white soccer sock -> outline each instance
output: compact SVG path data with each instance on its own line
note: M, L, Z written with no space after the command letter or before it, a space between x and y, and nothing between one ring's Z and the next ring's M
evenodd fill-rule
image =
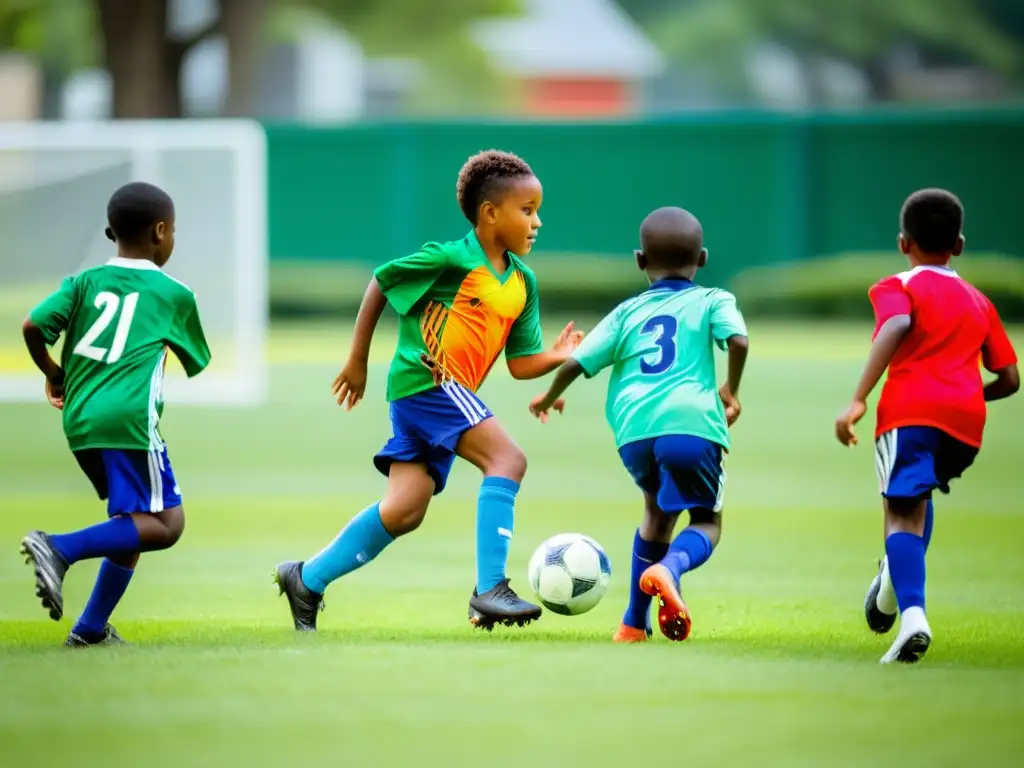
M883 614L892 615L898 613L898 604L896 595L891 580L889 572L888 560L886 556L883 560L882 570L880 579L881 581L879 591L876 597L876 606Z

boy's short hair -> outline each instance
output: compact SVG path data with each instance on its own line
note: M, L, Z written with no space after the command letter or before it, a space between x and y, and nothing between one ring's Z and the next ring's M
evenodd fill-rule
M950 253L955 250L962 232L964 212L961 202L954 194L946 190L931 188L916 191L907 199L902 208L900 225L904 236L916 243L921 250L930 254Z
M480 152L469 158L460 171L457 182L457 197L460 209L472 225L476 226L480 207L485 201L496 202L507 190L511 182L524 178L534 176L532 169L523 159L511 153L493 149Z
M674 206L666 206L651 212L643 221L640 228L641 249L651 265L669 269L681 269L697 264L703 250L703 231L699 220L688 211Z
M167 193L154 185L142 182L131 182L117 189L109 200L107 208L108 227L105 234L112 241L135 243L145 236L153 226L172 217L174 212L173 201Z

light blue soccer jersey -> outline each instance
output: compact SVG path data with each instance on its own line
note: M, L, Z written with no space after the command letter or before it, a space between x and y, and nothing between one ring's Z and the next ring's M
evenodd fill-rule
M698 436L729 449L728 429L723 406L717 392L714 346L724 349L730 336L747 335L745 323L732 294L723 290L702 287L680 277L658 281L645 292L620 304L587 335L573 355L589 379L611 365L605 413L619 446L639 440L673 434Z

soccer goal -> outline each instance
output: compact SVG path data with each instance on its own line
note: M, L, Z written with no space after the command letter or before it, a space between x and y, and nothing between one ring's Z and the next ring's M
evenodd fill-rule
M194 289L213 356L208 371L188 382L173 356L166 375L167 401L220 405L255 405L265 400L269 383L264 344L268 320L267 271L266 141L260 124L241 120L79 122L75 123L0 123L0 400L39 401L43 396L43 381L26 354L20 332L21 320L38 301L57 288L63 277L102 263L116 253L104 235L107 199L122 183L146 180L170 193L176 205L176 249L165 271Z

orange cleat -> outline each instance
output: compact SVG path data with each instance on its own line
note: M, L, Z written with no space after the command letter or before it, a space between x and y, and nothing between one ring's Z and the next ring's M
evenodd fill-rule
M658 619L660 628L664 636L673 641L685 641L690 634L692 622L688 609L680 594L674 578L669 570L664 565L656 564L646 569L640 578L640 587L643 592L659 599Z
M638 643L647 642L649 638L646 630L629 626L624 623L620 625L613 638L613 643Z

